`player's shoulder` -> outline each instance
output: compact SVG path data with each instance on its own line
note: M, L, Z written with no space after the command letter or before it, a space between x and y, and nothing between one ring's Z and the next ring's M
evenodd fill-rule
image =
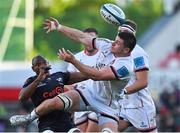
M27 78L24 84L26 85L34 81L37 77L38 76L32 76L28 78Z
M142 56L148 56L147 52L139 45L137 43L136 45L132 52L132 56L139 56L137 55Z
M28 80L25 81L31 81L36 79L37 77L37 75L33 76L32 76L26 79Z
M70 74L70 72L65 71L67 72L58 71L60 72L56 72L51 75L53 78L51 79L57 79L55 80L61 81L65 83L68 78L69 80Z
M68 75L68 72L58 71L59 72L52 73L51 76L59 76L57 77L62 76L63 78L63 75Z
M128 57L124 57L116 58L114 61L115 64L123 64L124 66L128 65L126 66L131 65L132 65L132 60L131 56L126 56Z
M66 71L58 71L53 73L50 75L59 74L64 74L65 72L65 74L69 72Z

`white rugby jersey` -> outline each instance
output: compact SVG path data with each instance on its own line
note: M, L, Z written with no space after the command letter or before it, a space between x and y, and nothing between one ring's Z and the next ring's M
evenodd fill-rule
M79 51L76 55L75 53L75 58L81 62L82 63L86 65L91 67L95 67L96 65L96 61L99 56L100 52L99 51L95 54L91 56L87 55L85 52L85 50L80 52ZM79 71L75 66L70 63L69 62L68 69L66 69L70 72L77 72ZM86 87L84 87L87 81L86 79L85 81L83 81L75 84L78 86L75 86L81 89L83 89ZM89 80L91 80L90 78Z
M81 62L82 63L89 66L94 67L96 66L96 61L99 56L100 52L98 51L93 55L90 56L86 54L85 50L80 52L79 51L76 55L75 53L75 58ZM75 112L74 114L74 118L75 122L84 115L88 115L88 112L90 111L84 111L82 112ZM88 81L87 83L88 80L84 80L86 81L83 81L75 84L77 85L76 88L81 89L85 89L86 87L84 86L88 85ZM67 70L70 72L77 72L79 71L73 64L69 63ZM89 80L91 80L90 78Z
M94 67L95 67L97 58L99 56L100 52L99 51L93 55L90 56L86 54L85 50L84 50L80 52L79 52L74 55L76 59L80 61L82 63L89 66ZM75 66L70 63L69 63L68 67L68 71L70 72L79 71Z
M146 106L154 106L154 102L153 101L150 93L148 89L148 87L145 88L135 93L126 95L124 99L119 101L123 103L122 106L125 108L136 108ZM147 54L140 46L136 44L136 45L132 52L131 53L131 57L133 58L134 66L134 71L140 71L145 69L149 69L148 55ZM127 86L129 86L133 84L136 80L136 78L135 73L134 73L131 78Z
M113 53L111 53L111 51L112 41L102 38L96 38L95 42L95 46L100 52L100 54L96 62L96 68L101 68L105 66L110 66L117 79L118 80L104 81L93 81L91 80L87 81L89 82L87 86L89 93L94 99L99 101L106 105L110 106L112 108L116 109L117 107L117 101L119 100L119 96L120 90L124 88L127 84L133 72L133 64L132 59L130 56L126 57L115 57Z

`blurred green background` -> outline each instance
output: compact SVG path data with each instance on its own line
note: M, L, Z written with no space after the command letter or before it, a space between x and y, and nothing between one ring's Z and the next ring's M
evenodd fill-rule
M99 10L102 4L107 3L118 3L118 0L35 0L34 13L34 49L27 53L25 52L25 48L24 44L25 40L25 31L23 28L19 28L15 27L13 30L5 55L3 59L4 61L8 61L19 60L17 61L29 60L38 53L45 55L48 59L53 60L57 60L57 53L58 49L63 47L70 50L74 52L78 52L82 49L82 45L74 45L75 43L64 36L55 32L47 34L45 32L42 25L44 20L51 16L57 18L62 24L82 30L88 27L95 27L99 32L99 37L105 37L110 39L114 39L115 34L116 36L117 27L106 23L100 16ZM152 23L162 15L163 11L163 4L162 0L127 0L125 5L121 6L125 13L127 18L134 20L138 24L138 28L137 37L140 37ZM0 0L0 11L1 11L0 15L1 19L0 24L0 36L1 38L6 24L9 12L13 2L13 0ZM25 2L26 1L22 0L21 3L20 9L18 13L18 17L25 17Z

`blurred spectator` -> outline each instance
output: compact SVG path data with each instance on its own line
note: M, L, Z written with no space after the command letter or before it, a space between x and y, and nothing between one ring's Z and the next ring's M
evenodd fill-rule
M166 90L168 89L164 89L164 90L160 96L160 101L162 104L162 106L164 106L168 108L170 107L169 99L170 95L168 91ZM164 113L164 110L163 111Z
M174 132L176 130L175 123L173 117L172 112L171 112L167 110L167 112L161 116L161 121L160 119L161 124L160 129L161 132Z
M173 113L174 113L174 117L173 115L174 119L175 129L176 132L180 132L180 106L179 106L177 107L176 107Z
M162 132L180 132L180 87L179 89L176 83L173 83L173 88L167 88L169 89L173 89L173 92L168 92L166 88L160 95L161 106L159 110L160 110L160 127L159 131Z
M177 81L173 83L174 90L173 94L174 92L173 96L175 97L176 101L175 102L176 106L180 106L180 89L177 84L178 81Z
M166 58L165 56L165 59L160 62L160 67L163 68L180 68L180 42L176 47L174 52L168 54Z

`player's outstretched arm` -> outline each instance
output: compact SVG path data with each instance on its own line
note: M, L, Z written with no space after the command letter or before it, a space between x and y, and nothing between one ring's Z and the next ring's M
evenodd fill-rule
M81 72L89 78L93 79L94 80L111 80L115 79L115 76L110 67L105 67L102 69L98 70L97 68L93 68L83 64L79 61L75 59L75 58L72 53L68 50L67 51L63 48L64 49L60 49L58 54L59 58L63 60L71 63Z
M75 83L83 81L88 79L88 77L82 73L80 72L70 72L70 76L68 81L67 84L70 85L74 84Z
M77 29L68 27L63 25L58 22L58 20L52 17L49 17L51 18L45 20L43 24L44 26L45 31L46 29L46 33L48 33L52 31L56 30L64 34L68 37L73 40L81 43L87 47L87 46L90 47L92 46L92 41L94 37L93 37L90 35L86 34L83 32Z

